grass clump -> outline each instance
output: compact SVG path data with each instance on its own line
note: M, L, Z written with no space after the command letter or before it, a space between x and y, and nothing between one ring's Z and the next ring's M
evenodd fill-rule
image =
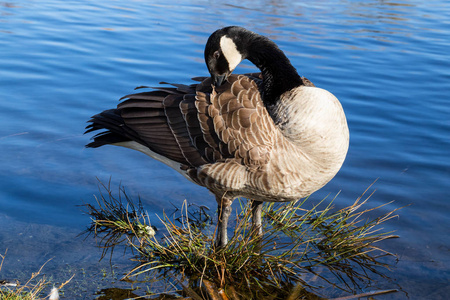
M0 280L0 300L29 300L48 299L52 300L59 299L58 292L58 290L64 287L73 277L63 283L57 288L53 287L52 294L50 295L46 295L43 290L49 290L50 282L42 275L42 271L46 263L37 271L33 273L30 277L23 285L18 282L13 282L4 280ZM0 265L0 273L5 259L7 250L4 255L0 255L1 260Z
M237 214L233 236L224 248L215 248L211 219L204 207L191 207L185 202L176 215L168 216L165 212L160 219L163 234L156 236L147 213L143 210L141 202L136 206L126 194L124 189L120 187L119 198L114 198L109 185L104 187L107 192L106 198L102 193L95 206L86 204L87 212L92 216L92 224L86 231L100 238L100 244L104 249L103 256L120 244L133 250L138 263L124 278L143 275L165 279L173 297L183 296L193 299L321 299L318 295L323 287L338 288L354 294L361 285L370 282L373 275L384 277L382 270L388 267L381 257L393 255L376 246L377 242L397 236L381 231L380 225L395 216L395 210L373 219L366 218L367 213L376 209L362 209L367 200L358 199L349 207L334 211L331 204L321 210L318 205L309 210L302 208L306 200L283 204L265 203L263 210L263 236L256 236L250 228L251 205L241 203L241 212Z

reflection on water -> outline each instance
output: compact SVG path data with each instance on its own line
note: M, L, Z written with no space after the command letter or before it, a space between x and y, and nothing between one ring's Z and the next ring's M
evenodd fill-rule
M2 271L12 275L27 268L34 271L51 256L54 267L64 265L69 257L79 258L85 266L96 266L98 254L74 238L90 220L75 206L91 199L96 192L96 175L105 183L112 175L112 187L122 181L131 195L140 194L148 211L158 213L186 199L213 207L214 201L207 191L188 182L170 169L133 151L108 147L94 151L83 149L89 138L82 135L86 120L93 114L116 105L118 99L140 85L156 85L161 81L188 83L190 77L208 75L203 60L203 46L208 35L219 27L232 24L241 25L275 39L301 73L317 85L331 91L340 99L346 112L351 133L350 151L343 168L332 182L311 197L311 203L342 190L335 205L342 207L355 199L377 178L376 193L371 199L373 206L395 200L387 209L413 204L401 211L399 220L388 224L388 229L393 230L402 238L386 246L399 255L399 263L393 273L399 284L414 298L428 297L443 298L448 288L449 258L449 217L448 186L450 170L449 106L447 100L450 65L448 58L450 8L444 0L434 1L432 5L421 1L232 1L213 3L201 0L176 2L169 5L137 1L119 3L115 1L69 3L49 0L43 1L0 2L0 204L0 243L9 253ZM239 73L253 70L249 63L238 68ZM33 228L32 235L26 228Z
M9 2L0 2L0 6L7 8L19 8L21 7L16 5L16 4ZM7 14L6 11L5 14Z

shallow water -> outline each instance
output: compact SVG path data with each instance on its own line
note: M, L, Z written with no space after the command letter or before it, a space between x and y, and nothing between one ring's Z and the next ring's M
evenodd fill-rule
M239 25L271 37L285 51L300 74L336 95L345 109L351 133L350 149L343 168L329 184L311 197L313 203L330 194L341 192L336 201L338 207L348 205L378 178L371 190L377 189L369 202L370 207L396 200L379 212L411 204L399 212L400 217L385 225L386 230L394 230L402 238L387 242L382 246L399 255L399 261L390 273L394 282L379 282L379 288L401 288L405 291L389 297L401 299L445 299L450 291L450 207L448 187L450 182L450 108L448 104L450 88L450 62L448 54L450 43L450 7L446 1L317 1L313 3L284 1L177 1L170 5L161 2L133 1L126 3L115 1L30 1L0 2L0 253L8 252L0 277L13 277L26 270L34 271L50 258L46 268L57 275L65 265L89 271L93 274L105 267L97 262L101 252L94 248L94 241L77 237L90 220L77 205L92 201L97 193L97 177L105 183L111 178L112 186L125 185L130 196L140 195L148 211L159 213L181 203L185 199L215 207L214 199L205 189L195 186L167 167L138 153L116 147L84 149L90 137L82 135L86 120L93 114L115 106L119 98L140 85L156 86L160 81L190 83L190 77L208 75L203 60L203 47L210 33L223 25ZM255 69L246 62L236 72L247 72ZM93 288L86 288L86 299L92 299Z

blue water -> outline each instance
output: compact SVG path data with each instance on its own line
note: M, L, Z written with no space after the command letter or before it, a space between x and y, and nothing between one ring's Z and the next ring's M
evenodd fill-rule
M167 167L139 153L116 147L84 149L89 137L82 134L87 121L91 115L116 105L119 98L140 85L156 85L161 81L189 83L191 77L208 75L203 60L203 47L209 34L223 25L239 25L271 37L285 51L300 74L333 93L340 99L347 115L351 136L350 149L343 168L329 184L311 197L313 202L342 191L336 201L337 208L350 204L373 182L379 178L370 191L377 190L367 205L372 207L395 200L379 212L410 205L399 212L399 217L383 226L387 231L394 230L402 238L384 243L383 247L399 255L399 261L389 274L395 281L378 283L381 288L402 288L403 292L390 297L403 299L445 299L450 292L450 97L450 6L446 0L426 1L258 1L175 1L168 6L164 1L100 1L28 1L0 2L0 253L8 252L0 276L13 276L28 269L35 271L50 258L47 268L55 272L70 265L94 273L103 267L97 262L100 252L94 246L94 241L77 237L90 221L77 205L94 201L94 194L98 195L96 177L117 187L121 181L131 196L140 195L148 211L159 213L185 200L215 206L213 198L205 189L195 186ZM236 72L247 72L255 69L246 62Z

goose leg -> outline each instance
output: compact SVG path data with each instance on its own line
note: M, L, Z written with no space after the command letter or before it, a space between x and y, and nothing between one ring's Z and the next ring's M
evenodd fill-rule
M218 204L218 225L216 237L216 246L219 247L225 247L228 241L227 234L227 228L229 216L231 215L232 210L231 206L232 200L228 198L224 197L220 197L216 196L216 200Z
M252 229L257 235L261 236L262 234L262 224L261 215L263 202L261 201L252 200Z

